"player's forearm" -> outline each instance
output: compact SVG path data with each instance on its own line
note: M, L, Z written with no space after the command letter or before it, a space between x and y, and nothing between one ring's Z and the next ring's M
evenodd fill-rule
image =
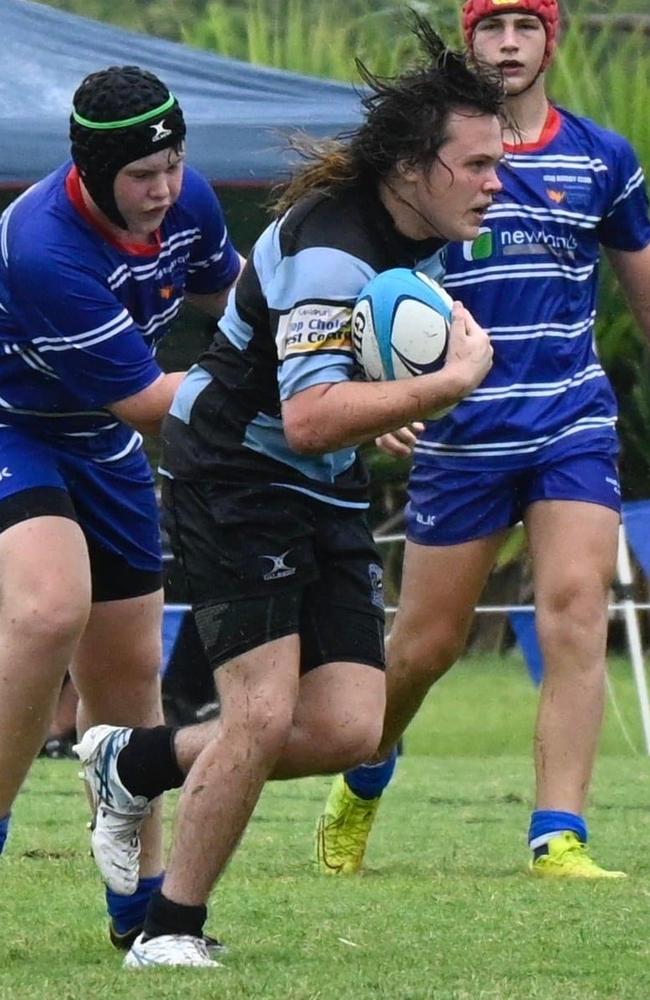
M456 402L472 390L473 385L456 366L448 366L440 372L398 381L370 383L350 381L313 387L292 398L283 406L283 418L285 433L291 447L299 453L320 454L359 444L363 441L391 431L415 420L424 420L436 412Z
M185 376L185 372L173 372L166 374L161 374L156 381L140 392L130 397L111 404L108 408L115 416L144 434L158 434L163 420L170 408L175 392Z

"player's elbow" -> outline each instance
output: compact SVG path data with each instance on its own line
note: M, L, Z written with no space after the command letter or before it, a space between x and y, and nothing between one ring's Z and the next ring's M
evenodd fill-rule
M342 445L338 439L336 414L332 408L329 386L320 385L302 391L284 402L282 406L282 418L285 437L291 449L299 455L321 455L338 449Z
M296 421L284 419L284 426L285 437L291 450L300 455L320 455L330 450L330 445L321 431L309 421Z

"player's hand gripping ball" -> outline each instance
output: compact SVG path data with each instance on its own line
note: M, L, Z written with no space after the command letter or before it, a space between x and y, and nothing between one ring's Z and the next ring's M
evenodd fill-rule
M372 381L403 379L440 370L445 362L450 330L452 299L437 282L422 273L404 268L394 268L378 274L364 288L357 299L352 316L352 339L355 355L367 380Z

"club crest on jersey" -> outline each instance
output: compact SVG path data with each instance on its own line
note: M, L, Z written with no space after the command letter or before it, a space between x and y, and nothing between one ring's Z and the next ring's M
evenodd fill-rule
M159 122L150 126L154 130L154 134L151 139L152 143L155 143L167 137L172 134L171 130L166 127L164 119Z
M174 291L174 285L167 285L169 286L164 286L160 288L160 295L162 299L167 300L171 299L173 295Z
M567 200L567 195L566 191L562 191L555 189L547 188L547 194L550 200L557 204L561 204Z

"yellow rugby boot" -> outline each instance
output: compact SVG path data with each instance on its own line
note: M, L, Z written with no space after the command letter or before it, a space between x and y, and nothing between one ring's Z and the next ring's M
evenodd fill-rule
M369 800L361 798L351 791L341 774L334 779L323 813L319 818L316 830L315 863L318 871L324 874L355 874L361 871L368 838L380 800L380 796Z
M530 871L533 876L545 878L613 879L627 878L627 874L623 872L604 869L595 862L588 853L587 846L572 832L565 832L553 838L548 842L548 854L542 855L530 862Z

